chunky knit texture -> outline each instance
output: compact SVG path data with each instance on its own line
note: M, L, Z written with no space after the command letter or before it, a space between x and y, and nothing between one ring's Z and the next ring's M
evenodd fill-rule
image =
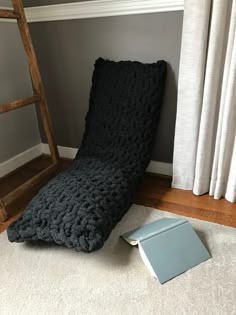
M115 226L133 203L134 195L150 160L162 101L166 74L166 64L163 60L153 64L145 64L130 61L114 62L99 58L95 64L90 100L89 109L86 119L85 131L82 144L71 167L54 178L35 196L21 217L8 227L8 237L11 242L21 242L29 240L43 240L49 242L53 242L81 251L90 252L101 248Z

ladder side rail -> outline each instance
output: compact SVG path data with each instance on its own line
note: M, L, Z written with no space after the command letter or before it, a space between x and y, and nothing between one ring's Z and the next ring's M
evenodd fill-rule
M40 73L36 56L33 46L26 18L24 11L23 5L21 0L12 0L14 11L21 17L17 21L21 36L24 47L26 54L29 66L34 89L37 95L41 96L41 101L39 104L43 124L44 128L48 141L52 158L54 163L58 163L59 157L58 150L54 138L52 124L49 112L45 94Z

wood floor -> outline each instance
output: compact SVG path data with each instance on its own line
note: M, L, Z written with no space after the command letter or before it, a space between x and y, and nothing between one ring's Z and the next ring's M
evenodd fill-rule
M224 199L219 200L215 200L207 194L202 196L195 196L189 191L185 191L171 188L171 178L166 176L156 175L157 174L146 173L142 186L136 195L135 203L163 210L182 215L222 224L234 227L236 227L236 205L229 202ZM20 185L38 172L50 164L50 158L47 156L40 156L40 157L32 161L0 180L0 197L5 195L16 187ZM12 222L23 212L26 206L31 199L46 182L46 179L43 183L32 189L8 207L9 219L5 222L0 224L0 232L3 232L8 226ZM67 167L72 161L62 158L59 171Z

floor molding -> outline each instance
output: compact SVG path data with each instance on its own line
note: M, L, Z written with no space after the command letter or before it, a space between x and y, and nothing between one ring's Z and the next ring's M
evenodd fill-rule
M74 159L76 154L78 150L79 149L68 147L58 146L59 155L63 158ZM41 145L41 149L43 154L50 154L50 152L48 144L42 143Z
M43 154L50 154L50 152L48 144L42 143L35 146L0 164L0 178L4 176L30 161L35 158ZM152 160L149 165L146 171L149 172L164 175L172 176L172 164L162 162L154 161ZM58 146L58 149L60 157L71 159L74 159L78 149L68 147Z
M86 1L62 4L33 7L25 8L28 23L29 22L39 22L52 21L65 20L89 18L105 17L112 16L116 16L151 13L164 12L180 11L184 10L184 0L115 0L96 0L92 1Z
M21 166L27 163L33 159L41 155L42 153L42 145L40 144L37 145L25 151L6 161L2 163L0 163L0 178L8 174L16 169Z
M172 164L168 163L161 162L152 160L149 165L147 169L147 172L156 173L158 174L172 176ZM78 149L74 148L58 146L59 155L64 158L74 159ZM50 154L49 148L48 144L42 143L42 152L45 154Z
M172 168L172 164L170 163L161 162L152 160L149 164L148 168L146 170L147 172L154 173L162 175L172 176L173 174Z

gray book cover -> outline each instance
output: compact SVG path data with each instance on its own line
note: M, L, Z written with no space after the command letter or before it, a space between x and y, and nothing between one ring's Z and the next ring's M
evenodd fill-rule
M132 245L138 245L141 257L146 266L152 275L159 280L161 284L171 279L193 267L210 258L211 257L194 230L188 221L184 219L164 218L138 228L122 235L123 239Z

